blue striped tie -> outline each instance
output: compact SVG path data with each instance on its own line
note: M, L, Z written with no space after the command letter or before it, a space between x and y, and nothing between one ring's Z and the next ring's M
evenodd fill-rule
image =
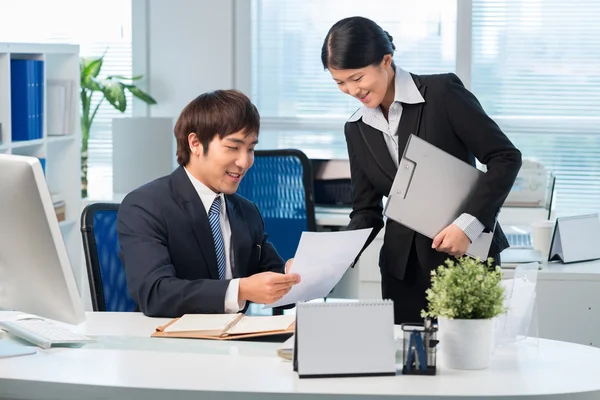
M209 213L209 221L213 236L214 241L217 260L219 279L225 279L225 268L226 264L225 255L224 242L221 230L220 223L220 213L221 199L218 195L213 202L210 208Z

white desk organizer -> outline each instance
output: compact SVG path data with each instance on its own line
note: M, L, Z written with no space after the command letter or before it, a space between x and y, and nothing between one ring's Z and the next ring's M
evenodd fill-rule
M296 328L294 351L294 369L301 378L372 376L383 375L396 375L396 350L394 338L394 323L393 302L389 300L364 300L356 302L299 303L297 307L296 316Z
M529 339L529 343L537 345L539 336L537 302L537 288L539 264L536 262L518 265L515 269L513 279L503 279L502 284L505 290L504 305L508 311L495 318L495 346L505 346L522 340Z

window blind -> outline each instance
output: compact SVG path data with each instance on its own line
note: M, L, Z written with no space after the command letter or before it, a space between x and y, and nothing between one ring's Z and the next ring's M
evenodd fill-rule
M0 5L0 40L7 42L70 43L80 44L80 55L86 57L97 57L106 53L100 76L121 75L132 76L131 21L131 0L105 0L100 8L97 2L89 0L1 0ZM102 198L112 195L112 145L111 122L113 117L131 116L131 94L126 92L128 106L125 113L121 113L106 101L102 103L95 118L88 144L88 194L90 198ZM96 106L100 95L94 95L92 107Z
M328 30L334 23L343 18L358 15L373 19L394 37L396 65L415 73L429 73L455 71L456 21L456 0L424 0L417 2L410 0L382 0L369 2L350 0L254 0L252 8L252 53L253 59L252 96L263 118L266 129L278 119L284 119L288 129L295 129L306 123L320 126L324 120L345 120L361 105L358 101L340 91L328 72L323 70L320 54L322 44Z
M361 104L339 91L320 63L320 47L327 31L335 21L348 16L361 15L374 19L395 38L397 65L416 73L454 72L456 61L456 20L457 1L471 3L471 82L467 82L486 110L523 153L524 157L539 160L557 176L554 207L558 216L600 211L600 49L600 3L594 0L533 0L381 1L371 2L367 10L363 2L338 0L290 0L283 2L272 0L254 0L252 8L252 95L263 117L263 132L277 132L279 146L306 146L316 143L324 149L314 153L327 155L326 147L337 146L342 152L345 146L339 125Z
M126 91L127 108L123 114L117 110L104 99L94 119L88 143L88 179L89 185L88 194L89 198L103 198L112 195L112 118L132 117L132 94ZM85 55L93 57L100 56L106 51L101 72L103 76L115 75L132 76L132 55L131 40L116 40L109 42L95 42L85 46ZM101 95L96 93L92 100L92 109L97 105Z
M487 111L520 149L525 157L535 158L556 174L556 188L555 203L557 215L569 215L600 211L600 2L593 0L575 0L567 2L560 0L472 0L472 89Z

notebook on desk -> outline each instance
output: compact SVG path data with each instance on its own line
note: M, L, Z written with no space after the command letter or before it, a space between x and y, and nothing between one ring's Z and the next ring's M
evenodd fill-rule
M298 303L296 313L296 331L292 351L293 368L298 374L299 378L318 378L396 375L396 350L393 301L380 299L368 300L363 299L355 302Z
M293 334L294 328L295 315L267 316L249 316L239 313L237 314L187 314L179 318L174 319L164 326L159 326L151 336L156 337L187 338L222 340L228 340L288 334Z

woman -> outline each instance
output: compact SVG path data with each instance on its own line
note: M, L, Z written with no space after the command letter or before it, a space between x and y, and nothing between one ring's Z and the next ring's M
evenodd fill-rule
M353 209L348 229L374 228L367 246L383 226L382 197L388 195L402 154L408 138L412 133L473 166L476 158L487 167L487 173L459 217L432 240L402 225L388 219L379 261L383 298L394 300L395 324L423 321L419 312L426 307L425 290L430 286L430 272L445 261L449 256L458 257L464 255L472 241L483 232L494 232L489 254L499 264L501 251L509 245L496 219L502 205L510 191L521 165L521 154L493 121L488 117L475 97L464 86L456 74L414 75L394 65L392 58L395 48L391 36L373 21L360 17L350 17L334 24L324 40L321 57L324 68L329 71L341 91L360 100L364 105L352 115L344 127L350 162L352 183L354 188Z

